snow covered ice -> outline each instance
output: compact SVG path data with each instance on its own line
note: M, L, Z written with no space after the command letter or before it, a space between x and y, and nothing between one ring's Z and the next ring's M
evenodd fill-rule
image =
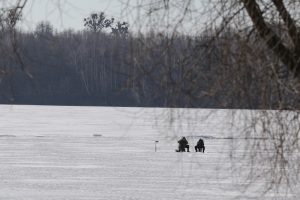
M189 110L188 115L185 109L173 111L166 109L142 108L73 107L43 106L17 106L1 105L0 110L0 199L7 200L96 200L102 199L119 200L151 200L155 199L168 200L209 199L213 200L222 199L271 199L272 195L262 197L260 193L253 190L241 191L243 184L232 168L232 161L229 154L232 149L232 140L221 138L229 135L229 125L225 123L226 111L215 111L211 114L212 110ZM182 135L187 136L192 151L188 153L175 153L178 138ZM193 149L200 135L205 137L206 153L195 153ZM243 149L237 146L235 150L243 156ZM284 199L294 199L295 195L286 196L282 193ZM157 143L157 152L153 151L156 139ZM234 140L238 143L244 140ZM257 183L258 189L261 183Z

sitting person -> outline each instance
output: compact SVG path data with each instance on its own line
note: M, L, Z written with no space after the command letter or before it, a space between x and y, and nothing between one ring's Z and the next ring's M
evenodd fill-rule
M200 138L199 141L198 141L196 146L195 147L195 151L198 152L203 152L204 154L205 148L203 139Z
M183 137L177 142L179 143L179 147L178 152L185 152L185 147L187 150L188 153L189 151L189 147L188 142L185 137Z

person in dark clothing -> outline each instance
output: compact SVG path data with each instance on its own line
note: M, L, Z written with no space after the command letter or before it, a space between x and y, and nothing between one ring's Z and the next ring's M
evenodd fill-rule
M196 146L195 147L195 151L198 152L203 152L204 154L205 148L203 139L200 138L199 141L198 141Z
M188 153L189 151L189 147L187 139L184 137L183 137L177 142L179 143L179 147L178 152L185 152L185 147L187 150Z

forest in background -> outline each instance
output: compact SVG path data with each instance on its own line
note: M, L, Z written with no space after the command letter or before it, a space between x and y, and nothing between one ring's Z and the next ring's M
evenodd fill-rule
M65 105L92 106L158 107L226 108L269 109L278 107L277 103L281 92L277 84L277 78L272 79L270 70L258 67L257 62L273 59L271 54L260 45L256 46L257 40L242 37L248 33L237 33L233 30L228 30L216 39L213 34L208 31L201 34L196 37L186 35L150 32L146 34L114 34L103 31L84 30L75 32L71 30L56 32L49 22L41 22L33 32L16 31L18 45L16 54L8 30L2 29L0 64L0 69L2 73L0 85L0 103L5 104ZM258 52L255 58L250 63L248 55L239 55L241 47L251 50L250 45ZM287 94L285 105L294 104L298 97ZM239 63L233 63L235 59L231 59L232 55L239 58ZM242 61L247 57L247 63ZM250 56L254 52L249 52Z

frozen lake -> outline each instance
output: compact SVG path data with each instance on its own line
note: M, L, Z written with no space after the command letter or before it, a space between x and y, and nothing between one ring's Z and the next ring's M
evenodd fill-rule
M233 149L239 164L248 163L242 159L243 153L243 139L224 139L233 135L227 111L223 110L163 109L128 108L84 107L30 106L13 106L1 105L0 110L0 199L11 200L48 200L52 199L61 200L97 200L101 199L120 200L147 200L160 199L165 200L212 199L272 199L272 194L262 197L260 187L265 182L259 181L250 189L243 191L245 183L233 166L235 161L230 157ZM182 135L187 136L190 146L194 146L200 136L205 136L206 154L195 153L192 147L190 153L174 153L177 146L177 141ZM298 194L275 194L277 199L297 199ZM157 152L154 152L154 144L157 139ZM247 170L251 166L241 165ZM258 171L263 166L257 166Z

